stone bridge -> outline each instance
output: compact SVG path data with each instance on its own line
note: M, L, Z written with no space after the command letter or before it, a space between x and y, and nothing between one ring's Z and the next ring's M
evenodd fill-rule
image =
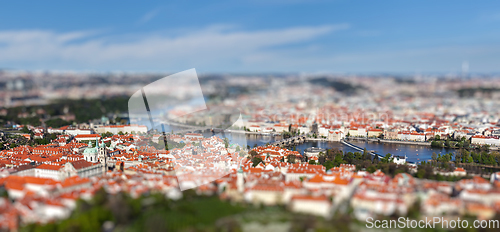
M285 139L271 143L272 146L276 146L281 147L290 146L300 144L306 141L307 135L300 135L298 136L293 137L286 139Z

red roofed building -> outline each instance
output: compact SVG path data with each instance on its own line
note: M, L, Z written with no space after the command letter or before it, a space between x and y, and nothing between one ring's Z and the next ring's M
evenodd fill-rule
M313 177L318 174L323 174L325 173L325 169L323 165L311 165L307 163L304 163L300 164L294 164L289 166L286 172L285 177L286 182L300 180L301 176L303 178L309 178Z
M272 205L283 203L284 184L283 182L267 180L261 180L248 190L245 195L245 199L255 204L259 204Z
M64 179L63 173L62 170L63 166L53 165L45 164L41 164L35 168L34 176L37 177L54 179L55 180L60 180Z
M467 174L465 169L461 168L456 168L453 173L455 176L466 176Z
M58 185L60 186L58 186L61 192L69 192L77 190L84 188L88 188L92 186L92 185L91 181L87 178L81 178L78 176L75 176L67 178Z
M68 162L64 165L64 173L65 177L72 177L76 175L77 175L82 178L89 178L95 176L101 176L104 174L103 171L103 165L100 163L92 163L85 160L80 160L76 161Z
M101 138L102 137L98 134L79 134L74 137L74 139L78 142L85 141L94 140L94 141Z

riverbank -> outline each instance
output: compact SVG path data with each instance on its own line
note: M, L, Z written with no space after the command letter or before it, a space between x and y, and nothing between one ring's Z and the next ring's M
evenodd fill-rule
M347 140L359 140L371 142L385 143L402 144L411 145L426 146L430 146L431 144L430 142L426 142L408 141L390 140L378 139L368 138L352 137L348 137Z
M239 130L235 130L227 129L228 130L224 130L224 132L236 133L241 134L253 135L268 136L280 136L281 134L282 133L274 132L255 132Z
M320 138L306 138L305 141L308 142L333 142L331 141L326 139Z
M376 139L371 138L353 137L348 137L350 138L346 138L346 140L356 140L366 142L383 143L402 144L410 145L425 146L431 146L431 142L427 142L407 141L392 140ZM500 147L490 147L489 150L497 151L500 150ZM458 147L449 147L449 149L461 149Z

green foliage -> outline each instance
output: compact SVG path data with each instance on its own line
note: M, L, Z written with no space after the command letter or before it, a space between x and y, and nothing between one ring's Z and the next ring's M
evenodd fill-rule
M16 117L12 119L14 121L24 125L40 126L41 124L40 118L36 116L34 117L21 118L17 118L17 115Z
M70 125L71 123L60 118L53 118L55 119L50 119L46 121L45 122L46 126L55 128L59 128L63 126Z
M35 142L35 144L40 145L46 145L50 143L47 138L41 138L43 139L38 138L34 140Z
M328 160L322 165L326 168L326 170L332 169L331 168L335 167L334 163L332 161Z
M101 136L102 138L111 137L113 136L113 133L109 132L108 132L101 134Z
M249 154L252 158L260 155L254 150L251 150L249 153Z
M199 231L213 230L226 231L224 228L232 228L238 230L240 227L238 221L223 218L237 214L246 210L243 206L235 205L225 201L221 201L215 196L211 197L197 196L193 190L183 191L184 198L177 201L172 201L159 194L154 194L133 199L127 193L121 193L111 196L107 195L104 191L98 191L93 199L89 202L81 200L77 201L77 207L73 213L68 219L55 223L49 223L44 225L36 224L31 224L21 228L21 231L31 232L38 231L102 231L102 225L107 221L113 221L116 227L115 230L122 231L183 231L195 229ZM146 202L152 202L147 205Z
M431 157L433 161L434 159L434 161L437 160L437 154L434 152L433 152Z
M252 159L251 157L251 160L254 168L255 167L260 163L263 162L262 158L258 156L254 156Z
M369 166L366 170L367 171L370 173L374 173L377 169L374 165Z
M392 163L393 159L394 159L390 153L389 153L384 156L386 157L384 157L379 161L382 163L386 163L384 164L391 163Z
M439 147L437 148L441 147L444 147L444 145L442 141L432 141L431 143L431 147Z
M28 134L29 132L30 134L30 130L26 127L28 126L24 126L21 131L24 133Z
M75 115L75 122L79 123L86 122L90 120L98 118L109 113L115 113L126 112L128 108L128 96L120 96L118 97L96 99L81 99L77 100L67 99L60 100L43 106L23 106L10 108L6 116L1 116L0 119L7 121L13 121L17 123L25 125L40 126L41 124L40 120L41 116L37 116L24 118L19 118L17 114L24 112L33 112L37 109L40 108L46 111L48 115L64 115L64 107L68 107L68 110ZM59 125L65 122L54 119L54 121L49 120L48 123L56 125Z

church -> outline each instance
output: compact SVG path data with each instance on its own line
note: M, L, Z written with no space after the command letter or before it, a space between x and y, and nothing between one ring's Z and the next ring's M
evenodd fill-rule
M102 165L104 173L105 173L108 168L108 151L106 147L105 143L99 143L98 139L96 139L96 146L92 148L92 144L89 140L88 146L83 152L84 158L86 161L94 163L99 163Z

